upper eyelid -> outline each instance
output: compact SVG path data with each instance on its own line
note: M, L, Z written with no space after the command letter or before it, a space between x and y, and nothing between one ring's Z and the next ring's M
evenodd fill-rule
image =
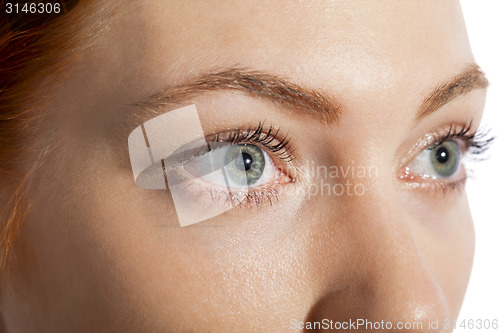
M408 166L421 154L426 150L431 150L447 141L455 141L458 139L462 140L465 144L466 149L463 151L461 146L461 164L463 165L466 160L464 160L465 154L469 152L470 147L479 146L481 151L477 153L481 153L485 151L494 139L494 137L488 136L489 132L481 129L472 130L471 121L468 125L462 124L451 124L446 132L440 133L442 134L434 133L430 139L434 141L428 143L423 149L416 150L410 158L406 160L406 162L401 165L401 169L398 172L399 178L404 179L408 174ZM451 183L455 181L450 181L444 178L445 179L439 179L438 182L447 182ZM437 182L433 178L432 182ZM413 176L409 179L414 179Z
M457 122L453 122L435 130L428 132L419 138L417 140L405 154L403 151L404 156L399 164L399 169L405 167L419 154L426 149L446 140L446 138L454 137L456 138L459 133L464 134L470 133L471 139L479 131L475 129L473 131L473 121L472 120Z
M269 143L276 139L274 136L280 133L280 128L271 125L264 129L263 122L254 128L250 127L245 130L241 129L227 130L205 136L207 144L188 150L183 150L177 154L174 154L169 157L176 158L186 154L186 152L195 154L198 152L207 152L211 150L210 147L217 143L225 144L234 141L238 143L261 143L260 140ZM410 150L424 151L423 150L453 138L458 138L462 137L471 138L475 137L478 130L474 130L471 134L472 120L467 123L454 123L448 126L445 134L442 130L440 135L437 131L432 133L428 133L422 138L417 141L421 143L426 140L425 144L419 144L419 149L414 147ZM286 143L290 141L288 134L285 134L282 140ZM263 139L259 139L256 133L265 135ZM291 143L287 148L287 151L293 152ZM270 135L275 128L276 133Z
M292 141L288 133L285 134L280 138L283 132L280 128L272 125L265 127L264 122L260 122L255 128L250 127L245 130L238 129L231 131L221 132L211 136L207 136L207 142L211 140L217 142L228 142L236 144L242 144L246 143L251 144L256 144L267 150L271 150L275 157L290 163L293 159L293 153L294 151ZM279 142L272 144L276 139Z
M185 150L167 157L170 160L178 160L192 153L193 157L197 153L201 154L210 151L209 147L215 143L219 143L223 144L229 141L225 140L233 139L240 143L248 143L244 139L252 138L251 143L260 143L254 140L259 137L256 133L264 135L263 141L272 142L275 134L284 133L278 127L271 125L265 126L261 121L257 126L244 129L239 128L231 130L227 130L207 135L205 137L207 145ZM411 150L412 151L411 158L406 157L399 167L405 167L420 153L424 150L441 143L447 140L465 137L466 139L475 137L479 130L477 129L472 130L472 121L465 122L453 123L434 132L428 133L417 141L421 144L415 150L415 145ZM285 149L292 153L291 145ZM287 138L287 133L282 137ZM268 133L273 133L273 129L275 131L274 135ZM268 147L263 146L264 150ZM187 162L189 159L185 159Z
M471 133L472 124L471 120L467 125L463 124L461 125L451 124L446 135L442 136L443 137L438 138L438 141L434 144L439 144L449 140L451 138L474 138L477 132L477 130L476 130ZM460 130L458 132L457 130L457 126L462 126Z
M230 144L234 141L238 144L251 143L260 144L265 149L274 147L278 149L278 143L270 147L268 145L273 142L280 131L277 127L270 126L266 130L263 123L259 123L255 130L250 127L246 130L236 129L212 134L205 136L206 143L200 141L200 146L187 149L184 147L192 145L197 141L186 144L168 157L164 159L166 165L170 165L169 170L173 169L195 158L203 155L217 148L217 144L221 144L223 145ZM277 151L276 157L286 161L292 161L290 139L285 135L281 142L285 143L284 151ZM283 153L289 153L291 156L285 155L288 158L283 158ZM265 138L259 138L262 133ZM274 133L272 129L276 129ZM187 159L185 155L189 156Z

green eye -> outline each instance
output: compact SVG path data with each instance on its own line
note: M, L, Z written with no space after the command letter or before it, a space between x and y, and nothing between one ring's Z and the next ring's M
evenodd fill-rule
M191 177L200 178L217 186L235 189L246 190L251 187L257 187L274 179L276 168L266 152L259 147L251 144L227 144L213 147L212 145L212 150L185 163L182 167Z
M460 158L461 153L460 148L455 141L446 141L441 144L431 149L431 162L432 166L439 177L443 178L452 176L458 169L460 165Z
M224 159L226 167L225 169L227 177L236 184L242 186L250 186L257 182L261 177L266 166L264 154L260 148L253 145L241 144L232 146L229 148Z
M415 176L426 178L438 179L441 178L452 178L457 173L461 166L462 162L461 149L458 143L454 140L448 140L437 145L433 145L424 150L411 161L406 168L405 172L411 180Z

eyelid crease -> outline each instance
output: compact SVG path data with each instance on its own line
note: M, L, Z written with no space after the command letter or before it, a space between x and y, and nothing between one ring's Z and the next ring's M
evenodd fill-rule
M451 139L456 138L462 138L468 140L474 138L476 132L472 133L470 133L472 124L472 119L467 125L463 124L458 126L462 126L460 130L457 131L457 125L455 124L451 124L448 129L448 131L445 136L439 137L438 141L433 144L433 146L437 146Z

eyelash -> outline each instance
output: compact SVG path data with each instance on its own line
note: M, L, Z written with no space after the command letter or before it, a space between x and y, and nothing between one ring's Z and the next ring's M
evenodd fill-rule
M290 137L286 134L276 142L280 134L280 128L271 125L267 127L263 121L254 127L250 126L246 131L240 129L216 134L206 138L211 151L221 144L253 144L262 148L269 152L274 158L286 163L291 162L294 158L294 151ZM465 147L464 154L475 156L474 161L482 160L481 156L488 150L495 139L488 130L478 130L471 132L472 121L467 124L451 124L446 132L434 135L435 139L424 149L431 149L442 144L447 141L462 141ZM209 188L208 192L213 202L223 200L227 202L236 203L237 207L260 207L266 202L272 205L279 200L279 191L274 188L268 188L254 189L244 193L233 193L226 190L220 190ZM464 187L466 180L469 176L470 171L468 169L464 178L454 181L428 181L421 185L426 189L445 194L451 191L460 192ZM203 151L195 155L202 155L209 151Z
M461 158L462 160L467 156L473 156L472 161L480 161L484 160L484 155L491 146L495 139L495 137L491 135L489 129L480 129L473 132L471 131L472 121L467 124L450 124L446 133L439 136L429 145L424 149L432 149L448 141L462 141L465 146L464 153ZM467 167L465 177L455 181L439 181L433 180L424 185L430 190L438 191L445 195L450 191L461 192L472 170Z
M293 159L293 154L294 150L292 148L291 141L287 134L278 142L274 144L272 142L276 140L280 132L280 128L274 128L271 124L267 130L264 129L264 122L260 122L255 128L249 127L246 131L238 130L232 132L226 133L227 137L223 138L221 133L217 134L212 138L208 138L211 143L230 143L235 145L244 143L249 144L255 144L270 151L274 157L284 161L285 162L291 162Z
M280 128L270 125L266 128L265 122L259 122L257 126L251 126L244 130L240 129L224 133L219 133L206 139L211 150L216 149L219 144L230 144L234 145L243 144L252 144L262 148L271 154L273 158L280 160L285 163L291 162L294 158L294 151L290 137L286 133L277 143L276 141L280 135ZM236 203L236 206L241 208L245 205L251 208L252 206L260 207L266 202L272 205L279 201L279 193L278 189L268 188L254 189L247 192L235 194L226 190L217 190L210 187L208 190L212 201L224 200L228 202ZM275 166L279 169L279 165Z
M466 151L470 154L476 155L480 155L484 153L488 150L495 138L489 134L489 130L478 130L471 132L472 121L467 124L468 125L463 124L459 125L453 124L448 128L448 132L444 136L440 137L434 145L437 146L447 141L451 141L453 140L460 139L466 143Z

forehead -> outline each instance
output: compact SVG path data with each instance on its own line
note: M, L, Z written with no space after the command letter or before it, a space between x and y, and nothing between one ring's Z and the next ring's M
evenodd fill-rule
M362 71L363 83L389 75L395 76L402 69L415 68L428 71L443 70L443 65L454 69L472 60L458 1L400 1L394 0L372 1L242 1L143 1L131 6L120 19L121 23L111 32L119 43L138 58L162 68L174 66L182 71L195 71L202 68L240 64L263 69L290 68L304 80L311 76L310 72L343 75L348 72L352 78L353 70Z
M110 27L100 37L101 43L86 57L91 69L85 80L87 86L101 87L95 92L102 95L108 105L114 95L118 104L137 101L168 86L178 84L208 71L231 67L255 69L286 77L297 83L318 89L352 103L352 108L359 110L363 104L392 99L397 95L402 104L409 99L415 106L427 93L429 88L462 71L465 65L474 62L470 49L458 1L407 1L391 0L369 1L358 0L342 1L262 1L258 0L224 1L182 1L146 0L119 7ZM381 110L388 105L377 105Z

